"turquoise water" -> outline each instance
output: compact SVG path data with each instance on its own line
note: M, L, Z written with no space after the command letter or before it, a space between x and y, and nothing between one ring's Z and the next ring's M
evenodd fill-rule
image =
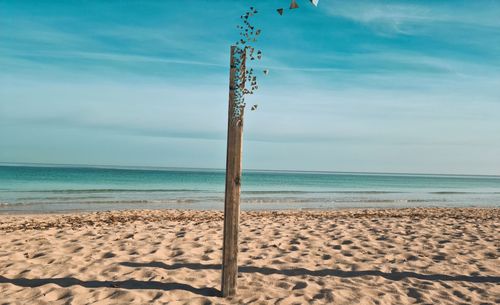
M84 210L110 210L140 208L155 209L163 208L198 209L222 209L224 196L224 171L220 170L177 169L140 169L46 166L0 166L0 212L42 212ZM242 209L289 209L312 208L381 207L385 208L434 206L449 207L476 206L485 207L500 207L500 177L486 176L460 176L373 174L302 172L247 171L243 174L242 199Z

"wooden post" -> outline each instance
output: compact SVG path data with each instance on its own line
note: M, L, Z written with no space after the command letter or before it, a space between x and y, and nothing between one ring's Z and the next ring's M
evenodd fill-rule
M240 86L241 91L245 85L245 59L246 55L243 55L239 67L235 61L235 58L237 50L235 46L231 46L230 76L230 82L227 143L226 170L225 200L224 215L223 259L222 266L222 280L221 289L223 298L236 295L236 284L238 268L237 262L238 246L239 217L240 209L240 196L242 165L242 147L243 125L243 108L241 111L241 115L235 118L235 107L237 107L235 90L237 90L236 86ZM238 75L243 77L237 83L235 79ZM241 69L238 74L236 69Z

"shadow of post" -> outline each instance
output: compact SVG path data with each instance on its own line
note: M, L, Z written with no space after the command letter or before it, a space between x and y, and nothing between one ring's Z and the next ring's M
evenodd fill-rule
M245 266L240 266L237 272L246 273L258 273L266 275L278 274L288 276L299 276L303 275L318 276L332 276L344 278L351 278L367 276L379 276L390 280L397 281L409 278L432 281L460 281L474 283L500 283L500 276L478 276L458 275L436 274L423 274L412 272L392 272L388 273L376 270L354 271L345 271L337 269L331 269L311 270L303 268L283 269L276 269L267 267ZM193 270L221 270L220 264L181 263L169 265L159 262L140 263L132 262L123 262L119 265L130 267L147 267L160 268L168 270L173 270L183 268L187 268Z
M335 269L331 269L311 270L303 268L283 269L276 269L267 267L245 266L239 266L239 272L244 273L257 273L265 275L271 275L275 274L289 276L299 276L303 275L318 276L332 276L344 278L351 278L367 276L379 276L394 281L399 281L408 278L412 278L430 281L458 281L474 283L500 283L500 276L477 276L457 275L435 274L423 274L412 272L393 272L387 273L376 270L354 271L346 271ZM10 279L0 275L0 284L8 283L21 287L28 287L30 288L42 286L48 284L54 284L62 287L79 286L90 288L111 288L134 289L153 289L166 291L177 290L182 290L208 297L221 295L220 291L215 288L197 288L187 284L177 283L167 283L155 281L140 281L136 280L114 281L99 281L95 280L85 281L72 277L60 278L35 279L19 278ZM174 270L184 268L195 270L221 270L221 264L179 263L170 265L160 262L139 263L135 262L121 262L120 265L135 268L161 268L167 270Z
M153 289L166 291L177 290L183 290L204 296L220 296L220 291L214 288L196 288L188 284L176 283L166 283L155 281L140 281L136 280L114 281L98 281L94 280L88 281L83 281L72 277L62 278L34 279L19 278L11 279L1 276L0 277L0 284L9 283L21 287L25 287L32 288L42 286L48 284L54 284L63 287L76 286L76 285L88 288L112 288L135 289Z

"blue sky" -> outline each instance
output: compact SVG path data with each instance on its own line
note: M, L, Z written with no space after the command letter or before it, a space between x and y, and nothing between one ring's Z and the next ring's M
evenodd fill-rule
M22 162L223 168L225 164L229 47L236 39L239 16L252 4L260 11L254 22L264 30L258 45L263 51L263 60L254 66L258 69L270 68L268 77L260 76L260 89L247 103L259 103L259 111L246 113L244 168L386 172L500 174L500 7L499 0L407 1L365 1L321 0L317 9L306 0L298 1L301 8L279 16L274 9L287 6L289 1L16 1L0 0L0 162Z

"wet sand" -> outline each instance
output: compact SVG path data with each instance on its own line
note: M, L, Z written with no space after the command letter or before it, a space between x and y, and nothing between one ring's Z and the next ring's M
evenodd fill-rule
M253 212L242 212L240 240L238 295L232 299L219 298L222 233L222 213L211 211L134 211L38 215L0 215L0 304L417 304L500 304L500 209L425 209Z

